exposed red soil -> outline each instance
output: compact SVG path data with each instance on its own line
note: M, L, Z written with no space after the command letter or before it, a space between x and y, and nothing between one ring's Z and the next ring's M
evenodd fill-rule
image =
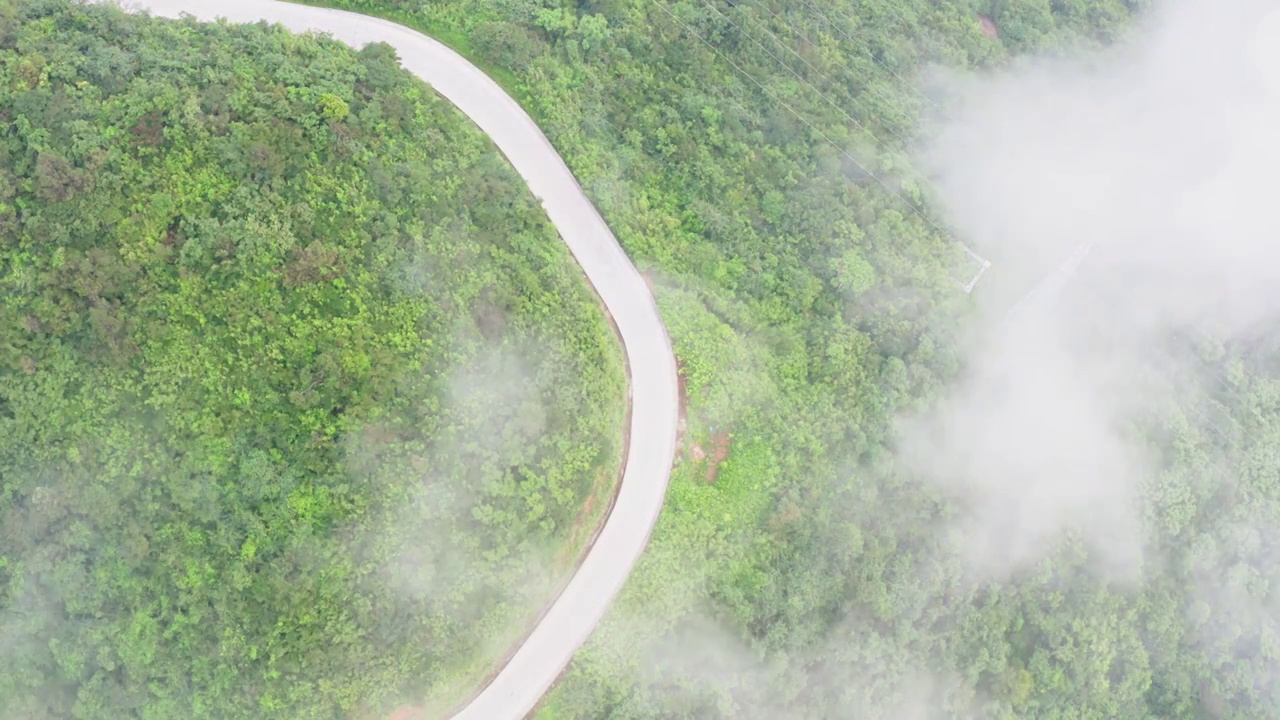
M981 15L978 17L981 29L984 35L993 39L999 37L999 29L992 17L985 15Z
M712 433L710 454L706 474L706 482L713 483L718 475L720 466L729 455L731 444L731 437L726 431L720 430Z
M699 442L691 442L688 446L688 456L695 463L707 462L705 478L708 483L714 482L719 471L720 466L728 456L731 443L731 438L725 430L712 431L709 453ZM688 424L688 391L685 364L678 356L676 360L678 385L678 423L677 448L683 448Z
M423 709L415 706L403 706L394 711L387 720L425 720L425 715Z

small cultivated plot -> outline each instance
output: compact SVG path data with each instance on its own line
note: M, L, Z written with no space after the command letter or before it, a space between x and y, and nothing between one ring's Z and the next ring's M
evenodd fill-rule
M443 706L459 702L510 648L564 580L613 492L621 457L625 391L622 356L600 305L535 200L486 138L456 109L402 70L385 44L356 51L329 39L291 35L278 28L161 20L65 1L0 0L0 686L1 716L17 718L383 718L436 697Z

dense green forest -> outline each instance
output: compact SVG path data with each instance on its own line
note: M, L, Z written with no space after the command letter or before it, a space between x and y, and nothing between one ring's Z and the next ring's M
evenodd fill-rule
M608 500L618 470L625 392L621 353L597 301L532 195L485 137L453 107L401 69L386 45L357 52L334 41L294 36L273 27L161 21L61 0L0 0L0 717L21 720L81 718L381 718L402 702L439 690L451 702L467 692L524 629L568 571Z
M1210 343L1192 353L1231 381L1207 394L1167 390L1169 405L1141 428L1162 451L1162 470L1144 481L1141 505L1152 562L1136 583L1119 583L1096 571L1088 545L1068 533L1051 556L1007 579L974 580L940 531L956 510L936 490L905 473L894 458L892 418L928 404L960 370L959 332L969 307L955 284L973 270L934 223L904 151L944 101L919 89L916 72L930 63L965 68L999 67L1018 54L1074 43L1103 45L1119 38L1147 2L1114 0L593 0L346 0L324 3L392 17L444 39L494 73L540 122L634 258L651 276L687 382L690 421L664 514L647 552L614 609L542 707L544 718L1123 718L1276 717L1279 711L1274 590L1265 567L1274 558L1278 461L1265 442L1274 437L1276 385L1260 373L1241 373L1240 350Z
M622 382L604 323L538 211L501 160L449 107L399 73L384 48L358 52L265 29L162 24L40 0L0 0L2 146L0 216L4 284L0 388L0 708L14 717L324 717L382 710L395 700L466 694L465 678L520 613L549 593L540 568L588 519L591 487L612 472ZM651 277L681 365L690 419L665 510L649 549L615 607L544 704L543 718L1259 718L1280 716L1276 559L1280 500L1273 337L1246 344L1203 339L1169 350L1209 369L1201 379L1150 374L1168 402L1136 425L1161 460L1138 499L1149 563L1125 582L1098 571L1091 545L1069 533L1035 566L999 579L974 578L943 531L958 508L898 463L894 418L932 404L961 371L969 300L956 287L974 268L939 227L906 150L944 108L915 82L925 64L982 69L1070 41L1105 45L1120 36L1146 0L432 0L339 0L328 4L387 15L444 39L493 72L540 122L634 258ZM489 376L537 379L533 391L495 391ZM505 421L500 444L482 443L494 417ZM459 568L487 568L474 583L460 581Z

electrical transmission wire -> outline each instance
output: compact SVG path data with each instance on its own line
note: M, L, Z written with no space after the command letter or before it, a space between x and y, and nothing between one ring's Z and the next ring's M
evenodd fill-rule
M860 161L845 150L794 108L779 97L766 86L726 55L658 0L652 2L673 20L710 49L718 57L727 63L757 86L771 99L791 113L812 131L824 140L862 172L872 179L886 191L905 205L922 220L936 231L955 242L972 258L981 264L980 271L967 283L963 283L962 287L966 293L970 292L991 263L979 255L967 245L944 230L917 207L906 199Z
M717 8L704 1L704 5L711 9L739 33L753 41L780 65L827 102L845 117L849 122L862 131L879 146L884 146L883 141L862 123L852 117L837 103L808 81L756 38L743 31L741 27ZM948 237L959 244L971 258L981 264L980 270L971 281L964 286L966 293L970 292L977 281L991 264L966 245L953 237L948 232ZM817 75L823 76L810 62L779 38L759 21L748 15L749 20L755 25L761 28L780 46L785 48L799 59ZM923 175L911 167L911 173L924 189L928 189L933 184ZM886 130L907 147L910 143L892 128L885 126ZM853 101L868 112L874 114L863 102L854 96ZM904 112L899 108L895 107L905 117L909 117L909 113ZM851 72L850 68L841 61L842 65ZM889 106L895 106L895 102L889 101Z
M709 5L712 9L741 34L751 39L789 72L843 114L848 121L859 128L879 145L883 144L878 137L861 123L852 117L826 95L811 84L753 36L746 33L719 9ZM823 76L811 63L793 48L780 40L777 35L752 16L746 15L751 23L760 28L778 44L795 56L817 75ZM858 42L846 35L847 39L866 50L868 55L903 84L911 86L916 93L941 113L941 108L929 98L878 59L867 44ZM963 287L966 293L971 292L976 283L990 266L989 262L962 242L952 237L972 259L980 263L979 272ZM759 5L763 9L780 22L794 34L812 44L810 40L765 5ZM932 185L932 181L911 167L911 174L927 191ZM896 100L880 96L904 118L909 118L910 114L897 106ZM889 126L885 126L886 130L907 147L910 143ZM875 113L855 96L852 100L869 113ZM837 57L837 62L852 74L852 69Z
M914 84L907 81L898 73L876 56L867 43L856 40L844 31L816 7L811 0L798 0L801 4L811 10L820 18L834 31L846 40L859 46L868 51L868 56L875 62L891 74L901 83L912 88L919 96L939 112L943 112L942 108L931 98L917 88Z
M779 64L838 111L852 124L873 140L878 146L885 145L881 139L861 122L851 116L840 105L803 77L757 39L743 31L741 27L717 8L703 0L703 4L714 11L737 31L754 42ZM820 75L810 62L792 48L779 40L775 35L748 14L749 21L760 27L779 45L786 49L798 58L812 71ZM908 146L909 142L890 127L884 128L904 146ZM852 100L866 112L873 112L855 96ZM927 179L915 172L920 180L927 184Z
M1007 325L1034 310L1038 304L1050 302L1069 283L1076 271L1097 243L1087 240L1075 248L1069 257L1007 311L1003 323ZM865 51L868 57L905 86L910 86L918 96L939 112L945 112L938 104L876 56L868 44L849 35L814 5L813 0L800 0L801 4L809 9L844 39ZM1223 413L1237 432L1235 437L1195 402L1181 407L1194 415L1226 441L1231 442L1243 436L1244 441L1255 442L1255 434L1229 412ZM1238 405L1243 404L1241 392L1219 371L1203 360L1201 362L1221 387L1223 393ZM812 45L818 45L767 5L765 0L760 0L755 6L765 11L795 36ZM750 38L786 69L820 95L823 94L801 78L798 73L717 9L712 8L739 32ZM1171 361L1160 367L1149 363L1148 368L1176 381L1187 382L1190 374L1177 368L1177 364ZM798 58L812 71L822 76L810 62L792 48L779 40L775 34L758 21L748 16L753 24L763 28L776 42ZM851 67L837 56L834 60L848 72L856 74ZM870 135L868 130L845 113L846 118ZM881 95L881 99L894 107L895 101ZM824 100L834 105L829 98L823 95ZM901 141L906 142L896 133L892 133ZM1222 403L1209 396L1210 401Z
M1237 385L1227 378L1224 370L1214 367L1213 363L1200 358L1200 364L1208 370L1207 374L1212 376L1221 389L1221 393L1233 400L1235 405L1243 405L1245 399L1241 390ZM1188 338L1194 342L1198 339L1202 342L1213 340L1206 332L1194 330L1187 331ZM1252 383L1253 375L1242 367L1241 372L1245 379ZM1243 426L1232 418L1234 422L1243 429Z
M1150 360L1144 363L1147 370L1162 376L1176 387L1199 386L1206 390L1205 399L1222 407L1222 414L1234 429L1236 434L1225 428L1192 398L1190 403L1176 405L1181 409L1189 411L1230 445L1235 446L1237 441L1242 441L1248 446L1257 446L1257 432L1249 428L1230 412L1232 407L1239 407L1246 404L1244 396L1221 372L1201 357L1198 362L1223 390L1216 396L1206 379L1180 367L1179 363L1166 355L1163 362ZM1049 303L1062 289L1095 243L1087 242L1079 248L1067 262L1026 296L1005 316L1005 325L1034 309L1038 302ZM1192 329L1181 332L1193 341L1210 339L1206 333ZM1224 394L1231 402L1222 402ZM1176 332L1172 339L1180 339ZM1242 371L1247 378L1248 371Z
M867 43L858 41L841 31L844 38L865 50L869 57L898 80L901 85L909 86L917 95L928 103L940 113L945 113L935 102L878 58ZM966 293L971 292L976 283L990 266L990 262L975 252L966 244L947 234L959 244L970 257L980 264L979 272L968 283L963 286ZM759 45L785 68L826 100L831 105L836 106L829 98L804 80L802 77L754 38L744 32L731 20L717 9L712 8L740 33L749 37ZM780 40L777 35L753 17L748 15L751 22L760 27L779 45L785 48L818 75L823 76L809 61L788 45ZM794 34L810 44L816 44L761 1L759 6ZM911 118L911 113L902 110L896 99L879 92L877 88L873 88L885 103L894 109L904 118ZM842 113L849 121L880 142L872 133L837 106ZM933 184L928 178L912 168L912 172L926 189ZM905 146L910 144L889 126L884 127ZM837 55L836 62L847 71L853 74L858 74ZM807 3L808 7L813 10L837 31L839 29L812 5ZM855 96L853 101L864 109L875 114Z
M751 6L768 13L771 18L780 23L793 35L810 45L817 47L819 44L797 29L779 13L773 10L762 0L758 4ZM900 112L904 121L909 121L913 114L905 111L898 107L898 98L889 94L880 87L870 83L866 89L871 93L878 96L882 101ZM860 77L864 74L856 71L836 53L832 58L839 66L852 75ZM869 56L874 56L869 47L866 43L853 43L866 51ZM925 100L929 101L928 97L921 95ZM920 93L913 85L912 89ZM799 54L793 51L799 58Z
M1002 322L1007 324L1014 322L1039 303L1048 303L1064 288L1096 244L1096 241L1090 240L1078 246L1068 258L1009 308L1006 313Z
M1195 382L1192 375L1179 367L1177 362L1166 357L1164 361L1154 361L1148 360L1145 364L1148 369L1162 376L1172 385L1176 387L1184 387ZM1225 429L1195 402L1196 398L1192 397L1188 403L1174 403L1179 408L1188 409L1210 427L1222 438L1229 441L1233 439L1229 431ZM1234 424L1236 431L1247 436L1251 433L1227 412L1226 417ZM1210 400L1214 399L1209 395Z

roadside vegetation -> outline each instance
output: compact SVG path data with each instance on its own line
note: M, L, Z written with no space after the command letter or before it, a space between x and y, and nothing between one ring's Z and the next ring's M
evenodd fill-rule
M1149 545L1168 560L1137 586L1114 583L1094 571L1088 547L1070 537L1029 571L994 581L973 581L940 531L957 510L940 492L916 481L895 462L892 419L929 404L960 369L957 333L968 307L956 284L973 274L972 262L930 222L903 149L916 132L926 132L938 108L915 88L916 72L928 63L979 69L1067 42L1103 44L1116 39L1146 2L1098 1L604 0L576 3L469 0L336 0L325 4L392 17L445 40L494 73L541 124L631 254L652 279L687 385L688 425L667 504L649 549L615 607L544 704L543 718L934 717L1020 718L1259 717L1275 715L1273 620L1262 621L1269 596L1256 571L1273 550L1271 534L1246 530L1271 524L1277 462L1243 440L1273 430L1257 407L1275 392L1260 376L1200 408L1170 386L1168 414L1147 431L1164 458L1162 471L1143 488ZM1273 480L1237 493L1218 491L1214 473L1241 465ZM1219 570L1235 606L1205 603L1188 589ZM1204 413L1244 413L1251 425L1211 424ZM1205 356L1230 368L1234 350L1219 348Z
M330 40L295 36L271 27L161 21L61 0L0 0L0 717L27 720L79 718L383 718L396 706L454 682L448 702L467 692L525 628L569 570L612 490L618 470L625 392L621 353L597 300L533 197L488 140L459 112L405 72L385 45L356 51Z
M376 46L359 53L263 28L159 23L53 0L0 0L0 661L0 714L16 717L377 717L397 702L456 701L551 592L566 537L581 537L616 469L623 381L604 319L536 205L494 151L458 114L395 67L393 55ZM1144 0L590 0L330 0L322 3L391 17L446 41L495 74L539 122L653 285L681 366L686 425L665 513L623 595L543 705L541 718L1253 718L1277 716L1276 484L1274 346L1264 333L1252 346L1206 341L1175 351L1213 366L1211 389L1154 374L1168 402L1138 427L1160 462L1139 488L1144 548L1156 562L1122 583L1100 570L1094 546L1067 532L1045 557L1016 573L976 579L946 532L962 507L901 465L895 419L932 405L961 372L973 261L936 225L906 151L944 110L915 83L923 66L998 67L1019 54L1075 42L1106 44L1123 33Z

